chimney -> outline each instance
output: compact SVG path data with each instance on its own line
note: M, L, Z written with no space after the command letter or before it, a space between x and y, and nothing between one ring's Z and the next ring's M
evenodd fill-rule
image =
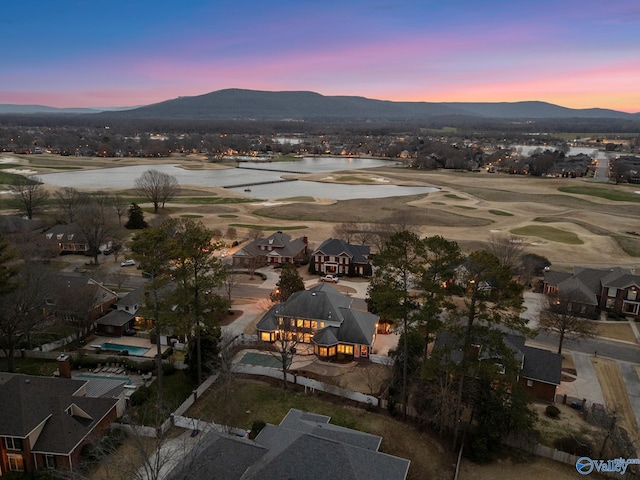
M63 378L71 378L71 368L70 359L69 355L61 354L57 359L57 361L59 376Z
M305 236L303 236L303 242L306 244L308 244L308 238L305 234Z

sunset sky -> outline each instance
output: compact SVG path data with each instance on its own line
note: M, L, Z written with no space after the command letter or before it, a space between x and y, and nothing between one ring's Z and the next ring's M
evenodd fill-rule
M640 2L636 0L454 0L450 1L414 0L180 0L6 0L0 16L0 103L37 104L59 107L96 107L144 105L183 96L195 96L229 87L272 91L305 90L327 95L354 95L393 101L482 102L541 100L572 108L600 107L640 113Z

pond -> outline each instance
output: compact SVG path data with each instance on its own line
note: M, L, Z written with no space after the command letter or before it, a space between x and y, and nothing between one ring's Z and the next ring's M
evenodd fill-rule
M383 166L394 166L397 162L364 158L306 157L299 161L291 162L238 162L239 168L211 170L188 170L172 164L128 166L94 170L75 171L38 175L42 181L55 186L91 189L119 188L124 189L134 188L135 179L151 168L174 176L182 186L225 187L251 198L268 199L276 199L299 196L308 196L341 200L360 198L377 198L412 195L433 192L437 188L387 185L388 181L381 176L373 175L371 177L375 184L353 185L306 181L295 181L281 182L282 176L288 173L328 173L345 170L363 170Z

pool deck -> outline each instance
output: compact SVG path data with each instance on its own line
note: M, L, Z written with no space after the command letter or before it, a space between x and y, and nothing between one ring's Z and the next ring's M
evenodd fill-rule
M95 351L94 345L99 346L105 343L109 343L129 346L149 349L143 356L143 358L154 358L156 351L156 346L149 341L149 339L132 336L114 337L97 336L88 338L87 343L83 349L91 352ZM163 353L170 347L162 344L161 349ZM142 358L137 356L135 357Z

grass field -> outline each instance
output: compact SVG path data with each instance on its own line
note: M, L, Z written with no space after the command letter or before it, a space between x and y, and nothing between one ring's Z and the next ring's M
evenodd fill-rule
M523 236L533 236L554 242L565 243L573 245L582 245L584 242L573 233L546 226L537 226L533 225L510 230L512 234Z

